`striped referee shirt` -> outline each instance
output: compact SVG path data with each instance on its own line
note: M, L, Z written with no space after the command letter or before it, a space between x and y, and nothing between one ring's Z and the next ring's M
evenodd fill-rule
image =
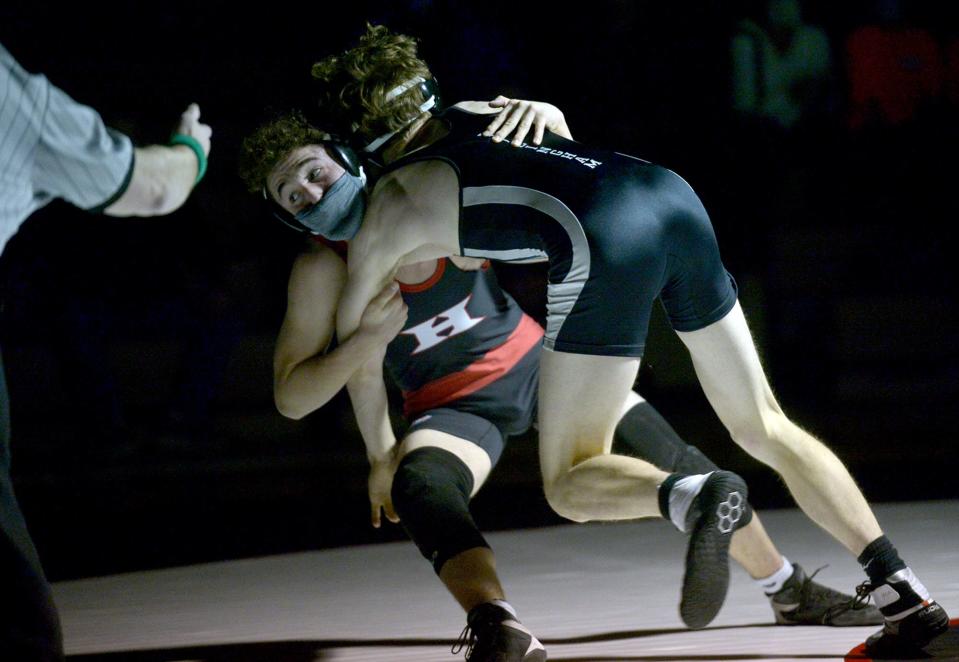
M19 65L4 47L0 44L0 250L30 214L55 198L61 198L80 208L98 212L113 203L126 189L133 172L133 147L128 136L106 127L96 110L76 102L41 75L30 74Z

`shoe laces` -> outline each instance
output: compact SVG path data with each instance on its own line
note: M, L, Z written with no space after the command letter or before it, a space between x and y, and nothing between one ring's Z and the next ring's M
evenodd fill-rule
M864 608L870 597L871 592L876 588L868 579L857 586L855 590L855 595L847 602L829 607L823 615L823 623L828 624L832 618L846 612Z
M810 574L804 577L800 586L800 603L805 604L813 590L816 586L813 582L814 577L822 570L828 567L828 563L818 568Z
M867 580L856 586L856 595L852 601L854 608L869 601L870 595L877 587L871 581Z
M460 634L457 640L451 648L452 655L458 655L465 647L466 651L465 656L466 660L469 660L476 645L478 636L476 632L468 622Z
M805 578L804 585L808 584L808 583L812 582L813 578L821 571L829 567L829 564L822 565Z
M495 638L495 629L507 614L505 610L490 603L486 603L471 610L467 617L467 623L457 640L451 648L451 653L456 656L465 648L465 658L467 662L474 658L485 660Z

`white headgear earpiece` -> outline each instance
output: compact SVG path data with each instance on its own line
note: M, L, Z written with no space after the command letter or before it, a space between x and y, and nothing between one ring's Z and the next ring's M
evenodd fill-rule
M426 82L425 78L417 76L391 89L386 95L386 101L392 100L400 96L409 90ZM396 130L382 135L372 141L363 148L363 152L370 153L375 152L416 118L416 116L410 118L403 126ZM435 93L430 95L418 108L420 113L431 110L437 104L437 99Z

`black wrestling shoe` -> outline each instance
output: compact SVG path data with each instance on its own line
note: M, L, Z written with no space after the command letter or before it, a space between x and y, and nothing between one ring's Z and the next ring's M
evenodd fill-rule
M886 578L885 583L874 585L867 581L857 587L857 595L871 595L885 617L883 629L866 639L866 652L876 657L907 657L910 653L915 654L935 638L949 629L949 617L943 608L929 597L928 592L908 567Z
M747 501L748 491L745 481L736 474L726 471L715 471L709 475L702 488L690 507L686 517L686 529L691 532L687 552L680 607L680 614L683 621L689 628L702 628L709 624L720 610L728 590L729 578L728 551L733 532L749 523L752 513Z
M865 598L847 595L812 580L822 568L815 571L811 576L807 576L799 564L793 563L793 573L780 590L769 596L777 625L824 625L840 627L851 626L878 625L884 622L883 614L874 606L869 603L867 593Z
M492 603L484 603L472 609L467 616L467 625L451 652L457 655L465 646L467 662L542 662L548 659L545 648L528 629L524 626L508 611Z

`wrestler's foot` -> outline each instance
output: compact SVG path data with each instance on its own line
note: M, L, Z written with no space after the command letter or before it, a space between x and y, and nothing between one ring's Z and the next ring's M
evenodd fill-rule
M786 625L811 625L852 626L875 625L883 623L883 615L877 608L868 603L868 595L864 598L847 595L813 581L818 570L808 577L799 564L793 563L793 573L778 592L769 596L777 624Z
M680 608L680 615L685 624L692 628L702 628L712 621L721 607L727 592L729 581L728 549L733 532L746 525L751 520L751 510L747 502L748 492L745 481L736 474L726 471L716 471L710 474L686 515L686 530L691 531L687 553Z
M930 597L926 589L909 568L905 568L887 577L885 583L874 585L866 581L857 588L858 595L870 595L885 617L884 628L866 640L866 651L876 657L904 657L906 653L917 651L949 629L949 618L944 609Z
M484 603L472 609L467 616L467 626L452 651L456 655L466 646L466 662L542 662L548 659L545 648L528 629L519 622L512 613L493 603Z

